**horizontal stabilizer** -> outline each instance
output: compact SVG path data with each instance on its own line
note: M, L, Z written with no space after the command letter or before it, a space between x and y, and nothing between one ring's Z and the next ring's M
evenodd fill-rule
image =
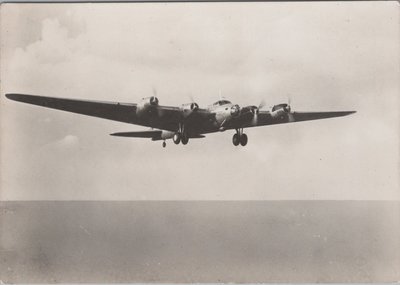
M109 134L113 136L127 137L146 138L158 139L162 137L161 136L162 131L160 130L156 130L154 131L147 131L129 132L121 132L115 133Z
M140 138L150 138L154 141L161 140L165 139L165 137L162 137L162 131L160 130L151 130L147 131L129 132L123 132L113 133L109 135L114 136L127 137ZM206 136L199 134L191 134L190 133L189 138L203 138ZM168 138L172 138L172 134L171 137L166 137Z

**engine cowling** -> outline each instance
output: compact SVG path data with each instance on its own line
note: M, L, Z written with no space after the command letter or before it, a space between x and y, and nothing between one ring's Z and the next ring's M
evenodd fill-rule
M257 115L259 112L259 108L257 106L251 105L253 106L248 106L241 108L241 112L239 113L242 115L246 115L248 114L253 115Z
M284 104L280 104L276 105L273 106L270 113L273 118L278 118L282 119L286 117L290 112L291 110L290 105L289 105L285 103Z
M236 116L240 115L240 110L241 110L239 106L239 105L236 104L236 105L231 106L230 111L230 115L233 117L238 117Z
M144 98L137 104L137 106L136 113L139 117L144 115L152 113L158 105L159 101L157 97L153 96L150 97Z
M185 118L191 115L191 114L199 109L199 105L196 103L192 102L192 103L183 104L181 107L181 108L183 115Z

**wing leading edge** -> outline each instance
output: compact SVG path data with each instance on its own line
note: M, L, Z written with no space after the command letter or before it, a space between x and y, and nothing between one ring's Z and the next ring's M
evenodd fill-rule
M334 112L293 112L291 115L293 116L294 122L306 121L311 120L325 119L330 118L346 116L352 114L356 113L356 111L336 111Z
M345 116L350 115L356 113L356 111L345 111L311 112L292 112L278 118L273 117L269 111L260 111L256 118L257 119L252 118L248 118L244 121L238 124L241 127L253 127L270 125L290 123L300 122L305 121L325 119Z
M136 104L132 104L115 102L95 101L60 98L33 95L19 94L11 93L13 94L6 94L6 98L16 101L40 106L70 112L107 119L128 123L134 123L135 119Z
M137 115L138 104L116 102L98 101L71 99L24 94L10 93L5 95L9 99L16 101L54 109L95 117L133 124L160 129L171 131L177 131L182 117L182 112L179 107L157 106L156 108L157 116L153 117L141 117ZM200 108L191 118L194 124L200 122L209 117L209 111Z

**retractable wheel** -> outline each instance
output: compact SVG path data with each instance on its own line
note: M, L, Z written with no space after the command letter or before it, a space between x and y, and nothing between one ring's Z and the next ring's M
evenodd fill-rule
M175 133L173 137L173 140L175 144L179 144L181 140L181 135L179 133Z
M243 147L244 146L247 144L248 140L248 139L247 135L243 133L240 137L240 143Z
M183 145L186 145L189 141L189 137L188 137L185 135L184 134L181 138L181 141Z
M238 146L240 142L240 138L238 134L237 133L233 135L232 141L235 146Z

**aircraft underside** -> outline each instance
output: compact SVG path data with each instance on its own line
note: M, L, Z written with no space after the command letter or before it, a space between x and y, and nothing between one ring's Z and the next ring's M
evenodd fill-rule
M206 136L201 135L195 136L197 135L188 135L187 133L180 131L177 132L173 133L172 139L173 141L176 145L180 144L184 145L188 144L189 140L192 138L202 138ZM243 132L243 128L238 128L240 129L236 129L236 133L234 134L232 138L232 142L234 146L238 146L239 144L242 146L246 146L248 141L248 136L244 133ZM166 147L166 139L163 139L162 147ZM219 130L215 130L208 133L216 132ZM156 140L158 139L154 139L152 140Z

